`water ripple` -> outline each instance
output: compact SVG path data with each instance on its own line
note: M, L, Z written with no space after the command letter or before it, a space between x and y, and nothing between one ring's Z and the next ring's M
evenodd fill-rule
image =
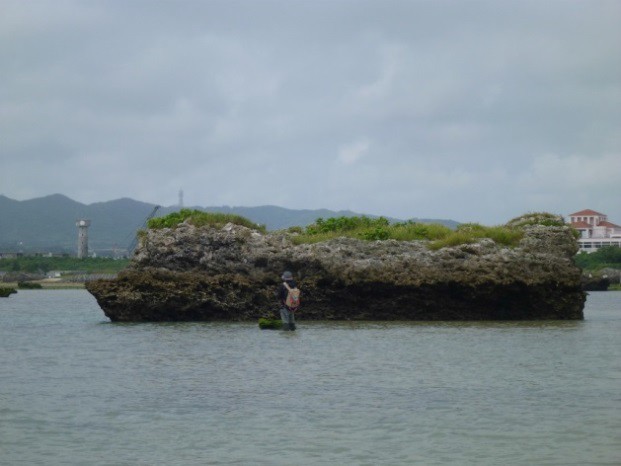
M619 464L621 425L619 387L621 376L621 293L591 293L588 303L584 322L437 322L433 323L363 322L304 322L301 315L298 332L261 331L252 323L115 324L107 322L91 296L80 290L37 291L33 289L0 301L0 465L280 465L388 465L503 464L514 465Z

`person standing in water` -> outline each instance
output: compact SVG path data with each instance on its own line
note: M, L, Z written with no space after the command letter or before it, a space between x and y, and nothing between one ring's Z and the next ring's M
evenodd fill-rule
M299 308L299 296L300 292L291 272L289 271L284 271L281 278L284 282L279 286L278 295L280 303L280 313L282 322L283 330L296 330L294 312Z

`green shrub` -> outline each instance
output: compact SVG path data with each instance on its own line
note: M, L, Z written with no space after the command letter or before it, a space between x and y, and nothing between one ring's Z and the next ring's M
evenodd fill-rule
M495 243L505 246L514 247L518 245L523 236L523 230L512 228L505 226L501 226L487 227L476 224L468 224L463 228L459 228L445 237L431 242L429 248L436 250L445 247L457 246L463 244L467 244L475 242L480 239L485 238L492 239Z
M312 235L326 233L350 232L356 230L368 230L380 227L385 227L389 226L389 222L385 217L371 218L365 216L357 217L348 217L342 216L325 219L319 218L312 224L306 227L305 234Z
M342 217L330 218L326 220L319 218L311 225L307 226L303 233L292 239L297 244L304 244L320 242L344 236L372 241L392 239L400 241L423 240L433 240L446 237L453 231L444 225L436 224L423 224L410 221L391 224L385 217L373 218L363 217Z
M18 293L16 292L18 291L13 288L5 287L0 287L0 297L8 297L12 294Z
M385 240L390 238L390 233L387 228L378 226L373 229L362 231L360 234L361 237L366 240Z
M319 217L313 224L309 225L297 236L292 240L297 244L304 244L320 242L344 236L369 240L382 240L391 238L391 228L390 223L385 217L373 218L364 216L358 217L348 217L342 216L325 219Z
M339 217L325 220L320 218L313 224L308 226L303 234L296 236L293 240L296 244L320 242L342 236L357 238L367 240L383 240L392 239L400 241L427 240L431 249L437 249L471 243L483 238L489 238L499 244L509 246L516 246L523 236L523 231L519 228L513 228L505 226L487 227L474 223L462 224L455 231L441 224L434 224L418 223L410 221L391 224L384 216L374 219L366 217Z
M30 273L45 273L54 270L72 271L77 270L89 273L117 273L122 270L129 264L129 260L123 259L115 259L102 257L77 259L76 257L49 257L26 256L13 259L0 259L0 270L20 271Z
M403 241L420 240L434 240L443 238L451 234L453 230L441 224L432 224L416 223L411 221L409 222L399 223L393 224L391 231L391 238L394 239Z
M497 243L502 245L511 246L517 246L525 234L522 230L516 229L511 228L503 226L494 226L492 227L488 227L481 233L479 237L483 237L492 239Z
M486 227L477 223L463 223L465 224L460 224L456 229L456 231L467 232L481 232L485 231Z
M257 224L241 216L233 214L216 213L187 209L181 209L180 211L174 212L163 217L158 217L150 219L147 226L151 229L174 228L184 222L191 224L198 227L203 226L209 226L217 228L221 228L228 223L231 223L260 231L264 233L267 232L265 226Z
M454 230L440 224L417 223L412 221L402 222L392 224L384 217L375 218L363 217L339 217L326 219L320 218L306 228L303 233L296 235L292 240L297 244L320 242L343 236L368 240L385 240L390 239L402 241L424 240L429 242L429 247L435 250L445 247L449 247L472 243L484 238L488 238L500 245L510 247L516 247L523 237L524 233L523 227L530 225L560 226L565 225L561 216L545 213L532 213L511 220L507 225L489 227L474 223L461 224Z
M42 289L42 285L40 283L36 283L24 281L21 281L17 284L19 289Z
M429 248L433 250L437 250L446 247L451 247L474 242L481 237L480 236L476 236L466 232L456 231L445 237L435 240L429 243Z
M621 268L621 248L614 246L606 246L608 247L603 247L592 253L581 252L575 256L575 262L580 268L590 270L598 270L604 268Z

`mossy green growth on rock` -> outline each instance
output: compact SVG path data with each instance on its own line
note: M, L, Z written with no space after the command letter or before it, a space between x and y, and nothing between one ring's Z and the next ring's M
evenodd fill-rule
M258 323L260 328L263 329L282 329L282 321L277 319L261 318L259 318Z
M490 238L497 244L510 247L516 247L524 236L524 226L540 224L548 226L563 226L563 219L551 214L528 214L528 215L514 219L509 224L500 226L485 226L474 223L463 224L454 230L440 224L419 223L411 221L395 223L390 223L386 218L350 217L331 218L326 220L320 218L313 224L308 226L304 231L293 238L294 244L310 244L325 241L339 237L348 237L372 241L383 240L412 241L421 240L428 241L428 247L433 250L473 243L483 238Z
M151 229L174 228L180 224L185 222L197 227L206 226L221 228L229 223L242 226L263 232L267 232L265 226L257 224L239 215L198 211L200 210L182 209L180 211L174 212L163 217L158 217L150 219L147 226Z
M293 239L294 244L309 244L321 242L340 237L347 237L361 239L369 241L386 240L392 239L400 241L425 240L433 240L443 238L450 234L452 230L444 225L416 223L411 221L395 223L390 223L385 217L371 218L365 216L355 217L344 217L329 218L329 219L318 218L314 223L306 227L304 231Z
M562 216L544 212L535 212L533 213L528 213L510 220L507 224L508 227L524 227L530 225L557 226L562 226L566 225Z
M7 297L13 294L17 293L17 290L13 289L15 288L4 287L0 287L0 297Z
M517 247L525 232L520 228L514 228L507 226L495 226L489 227L471 223L460 225L456 231L452 231L446 236L433 241L429 245L430 249L437 250L445 247L449 247L472 243L484 238L492 239L496 244L511 247Z

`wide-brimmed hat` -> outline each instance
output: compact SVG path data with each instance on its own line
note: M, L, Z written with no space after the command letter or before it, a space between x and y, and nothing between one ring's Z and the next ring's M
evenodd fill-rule
M285 271L282 275L281 279L282 278L284 280L289 280L293 279L293 276L291 272L289 271Z

